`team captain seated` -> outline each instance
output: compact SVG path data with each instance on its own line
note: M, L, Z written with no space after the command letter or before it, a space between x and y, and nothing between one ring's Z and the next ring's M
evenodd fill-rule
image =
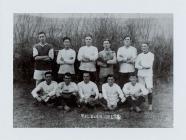
M71 109L71 107L73 107L77 106L77 95L78 89L76 83L72 82L71 83L71 79L72 75L69 73L65 73L64 78L64 82L59 83L58 85L58 89L56 91L56 95L58 98L58 109L62 109L64 106L65 111L70 111Z
M87 106L88 107L94 108L95 106L95 105L99 104L98 101L99 93L97 85L94 82L90 81L90 74L88 72L84 72L83 75L83 81L79 82L78 85L80 99L79 100L81 107L81 111L84 112L88 111L87 108L88 110Z

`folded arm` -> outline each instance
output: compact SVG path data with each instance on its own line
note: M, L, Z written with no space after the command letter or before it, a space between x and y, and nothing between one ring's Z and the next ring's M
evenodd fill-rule
M113 59L112 60L108 60L107 63L108 64L116 64L117 62L116 54L114 52L113 54Z
M64 60L64 63L69 64L74 64L76 56L76 53L74 51L73 54L70 58L71 59Z
M59 51L57 57L57 61L56 59L57 64L61 64L59 65L64 64L64 59L63 61L61 51Z
M128 59L124 58L122 53L120 49L119 49L117 53L117 61L120 63L126 62L127 60Z

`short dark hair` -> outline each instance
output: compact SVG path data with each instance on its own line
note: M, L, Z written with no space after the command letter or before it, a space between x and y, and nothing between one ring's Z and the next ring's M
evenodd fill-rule
M136 73L130 73L129 77L136 77L137 79L137 77Z
M123 39L127 39L125 38L129 37L131 41L131 36L129 35L125 35Z
M90 72L83 72L83 76L85 74L89 74L90 77Z
M103 40L104 41L102 42L107 41L111 44L111 41L107 38Z
M43 34L46 36L46 33L42 31L38 33L38 35Z
M46 73L45 71L45 77L48 73L49 74L52 76L52 72L51 71L47 71Z
M72 76L71 73L68 72L64 74L64 78L66 75L67 77L71 77Z
M87 34L86 33L85 38L87 37L89 37L93 38L91 34Z
M69 40L71 43L71 38L67 37L65 37L62 39L64 43L65 40Z
M146 44L148 47L150 43L146 41L147 42L142 42L141 45L144 44Z
M114 75L112 74L108 74L107 76L107 80L109 77L113 77L115 79Z

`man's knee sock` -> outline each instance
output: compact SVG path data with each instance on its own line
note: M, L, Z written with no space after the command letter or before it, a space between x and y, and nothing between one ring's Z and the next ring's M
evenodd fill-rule
M149 93L148 96L148 104L151 105L152 105L152 100L153 96L152 98L152 93Z

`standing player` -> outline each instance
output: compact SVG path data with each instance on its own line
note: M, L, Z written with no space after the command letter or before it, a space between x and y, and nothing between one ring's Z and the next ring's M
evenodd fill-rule
M81 47L79 50L78 55L78 60L80 61L80 65L79 70L81 71L81 77L83 77L82 74L85 72L89 72L90 74L91 80L95 82L96 78L96 61L98 57L98 49L96 47L92 46L92 37L89 35L85 37L85 43L86 45Z
M122 103L126 100L122 91L120 87L121 86L118 86L115 82L114 84L115 79L114 81L114 76L112 75L108 75L107 78L107 83L103 84L102 87L102 92L103 98L101 99L101 103L104 107L106 109L112 110L116 109L120 100L120 98ZM107 107L104 106L105 103ZM107 101L106 102L106 103L103 102ZM103 99L105 100L102 100Z
M113 74L114 73L113 70L113 64L114 64L118 63L116 61L116 54L115 52L111 50L110 45L111 47L110 40L107 39L103 41L103 44L104 50L103 50L100 52L99 52L98 56L97 65L100 66L99 77L99 90L101 90L101 87L104 82L106 82L107 78L107 77L109 74Z
M37 85L35 89L31 92L32 96L36 99L37 102L35 103L42 103L46 104L47 103L51 103L52 99L52 97L54 97L56 93L57 85L58 85L57 82L53 81L52 80L52 73L50 72L46 72L45 75L45 81L44 81Z
M142 53L140 53L137 57L136 61L135 66L138 70L138 79L140 83L144 84L149 91L148 97L149 111L152 111L152 94L153 90L152 92L153 84L153 66L154 58L154 54L149 51L149 47L145 42L141 47Z
M57 64L59 64L60 65L58 73L58 77L59 81L62 81L63 77L65 73L69 73L73 75L71 76L74 77L75 73L74 67L74 63L76 58L76 52L72 49L71 48L71 39L68 37L64 37L63 39L64 49L60 50L59 50L57 58Z
M130 111L135 110L137 112L141 112L141 110L139 106L144 102L145 102L145 100L144 96L148 94L148 91L143 84L137 82L137 78L136 75L131 75L129 79L131 81L127 83L123 86L123 91L125 95L126 99L127 102L130 108Z
M90 74L86 72L84 73L83 74L83 81L78 83L79 94L80 98L79 101L81 105L82 109L82 111L87 111L87 107L95 107L96 103L97 105L98 103L99 92L97 86L94 82L90 81Z
M35 60L35 67L34 74L34 78L36 81L36 87L44 78L44 76L45 72L50 71L52 71L51 65L52 63L52 61L54 57L54 51L52 45L47 43L46 40L46 36L45 32L39 32L38 35L40 43L39 41L39 43L34 45L33 50L33 56Z
M120 77L119 83L120 87L122 87L124 83L128 82L130 74L135 72L135 68L134 66L135 60L137 56L137 49L135 47L131 46L131 37L129 36L125 36L124 39L124 46L120 47L117 52L117 59L119 63L119 79Z

